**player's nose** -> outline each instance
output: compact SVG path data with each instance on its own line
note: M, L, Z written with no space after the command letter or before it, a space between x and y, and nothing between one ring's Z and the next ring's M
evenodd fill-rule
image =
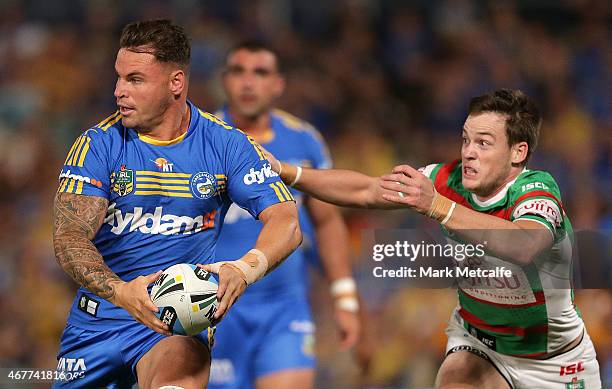
M125 88L125 83L118 79L115 86L114 95L117 99L122 97L126 97Z
M461 151L463 159L476 159L477 157L477 152L475 148L472 144L468 144L463 146Z

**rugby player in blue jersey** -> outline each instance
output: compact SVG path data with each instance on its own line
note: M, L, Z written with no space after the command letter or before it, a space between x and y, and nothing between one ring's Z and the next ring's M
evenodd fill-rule
M273 274L247 290L217 330L209 388L222 389L236 388L281 389L313 388L315 363L313 346L314 330L308 299L307 265L304 250L298 249ZM258 42L243 42L232 48L227 55L223 77L223 84L228 100L228 105L216 113L218 117L244 131L282 160L299 165L323 169L332 167L325 143L318 131L309 124L283 111L272 108L275 101L283 92L285 81L281 73L278 56L272 49ZM340 348L346 349L354 345L359 335L358 302L348 256L347 230L340 214L336 207L291 190L297 201L302 228L306 231L305 223L312 223L322 264L331 286L331 294L334 299L336 324L340 335ZM216 250L216 258L223 259L240 257L249 250L262 227L260 222L252 218L241 208L232 205L227 214ZM276 173L268 167L259 171L253 171L248 181L254 183Z
M193 337L171 336L170 327L155 316L157 311L148 294L148 286L157 279L163 269L178 263L211 264L218 235L226 212L233 201L262 222L263 228L248 252L208 268L219 273L219 307L215 318L220 319L246 287L279 265L300 243L301 237L294 200L277 176L246 184L249 173L269 166L260 148L252 139L213 116L200 110L187 99L190 52L189 40L181 28L163 20L130 23L123 29L115 65L117 80L114 92L119 110L82 134L70 149L60 176L60 184L54 205L54 247L58 263L80 286L64 331L58 356L58 372L62 374L53 387L96 388L100 387L129 388L137 381L141 389L166 387L201 388L208 384L211 330Z

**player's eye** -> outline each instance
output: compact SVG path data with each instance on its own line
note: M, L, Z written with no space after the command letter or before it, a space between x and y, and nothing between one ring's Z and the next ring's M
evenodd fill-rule
M265 69L258 68L256 69L255 70L255 74L259 76L266 76L270 74L271 72L269 70Z
M244 69L240 67L229 67L226 72L232 75L241 75L243 72L244 74Z
M469 142L467 138L468 137L462 136L462 140L463 144L468 144Z

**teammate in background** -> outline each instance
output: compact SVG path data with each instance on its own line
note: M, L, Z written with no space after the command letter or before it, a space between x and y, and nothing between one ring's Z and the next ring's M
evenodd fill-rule
M171 336L167 318L159 319L147 289L167 267L178 263L209 264L213 262L214 249L224 216L233 200L264 225L251 250L239 259L210 267L220 278L218 297L221 301L214 318L220 319L246 287L274 268L300 244L301 236L294 200L278 177L270 177L264 182L244 183L250 171L258 171L268 164L259 146L244 134L199 109L187 100L190 51L190 43L182 29L166 20L133 22L123 29L115 65L117 80L114 93L119 110L81 135L71 148L60 176L60 185L54 204L54 246L58 263L80 286L61 340L58 369L61 378L53 387L110 387L131 388L136 381L142 389L166 386L200 389L206 386L209 376L211 329L194 337Z
M217 329L210 384L211 388L228 388L289 389L312 388L315 374L314 341L314 327L308 302L307 271L303 251L299 248L273 274L247 290ZM215 115L243 130L258 142L271 150L282 160L298 165L325 169L332 165L322 136L309 124L283 111L271 107L284 90L285 82L279 68L279 58L272 49L258 42L244 42L230 50L226 59L223 83L229 104ZM340 335L340 344L343 350L353 346L359 335L358 305L355 282L351 277L351 269L348 258L347 230L338 209L334 206L303 195L295 191L301 223L309 216L312 221L324 270L331 283L331 293L335 300L335 317ZM262 227L261 223L249 217L247 212L233 205L227 213L216 251L216 259L239 257L248 251ZM245 181L246 186L277 176L267 164L263 169L252 169ZM279 194L290 195L279 187Z
M541 121L539 111L532 99L517 90L498 90L471 100L462 132L461 160L450 163L433 164L419 170L406 165L396 166L391 174L377 178L346 170L318 170L301 168L269 159L284 181L309 194L338 205L371 208L409 208L440 222L450 239L482 243L487 240L487 256L472 263L488 270L502 265L510 269L520 284L520 288L481 289L462 286L458 289L459 305L452 315L448 329L447 355L437 375L436 388L600 388L599 368L593 345L573 301L572 288L545 287L553 279L569 281L572 253L570 221L564 211L558 186L548 172L527 170L526 165L537 143Z

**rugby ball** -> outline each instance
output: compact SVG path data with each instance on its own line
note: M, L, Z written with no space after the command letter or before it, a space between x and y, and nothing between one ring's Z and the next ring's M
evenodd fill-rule
M216 275L191 264L178 264L170 267L162 273L151 289L150 295L153 302L160 310L155 314L169 326L173 334L186 335L196 335L214 324L213 316L217 309L219 303L216 296L218 288L218 280Z

